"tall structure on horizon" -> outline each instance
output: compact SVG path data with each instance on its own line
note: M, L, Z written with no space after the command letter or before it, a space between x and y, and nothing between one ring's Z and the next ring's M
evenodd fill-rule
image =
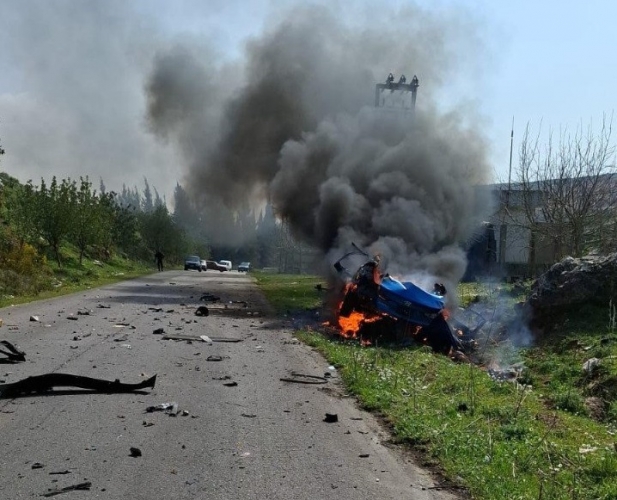
M391 72L387 78L385 83L380 83L376 84L375 93L375 107L384 107L401 108L405 110L415 111L417 91L419 86L419 80L415 74L410 83L407 83L406 75L401 75L397 83L394 76Z

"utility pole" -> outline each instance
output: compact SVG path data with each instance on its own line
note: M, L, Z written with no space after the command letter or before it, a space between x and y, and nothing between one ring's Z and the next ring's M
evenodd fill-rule
M508 227L505 221L505 219L509 212L509 204L511 192L512 163L513 153L513 145L514 115L512 121L510 141L509 166L508 182L504 200L499 201L505 205L500 209L502 212L500 232L499 259L502 269L504 268L506 258L507 232Z

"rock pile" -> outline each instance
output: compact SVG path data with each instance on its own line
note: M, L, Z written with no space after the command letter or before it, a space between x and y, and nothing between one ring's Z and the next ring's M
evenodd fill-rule
M617 299L617 252L603 256L592 255L579 258L568 257L553 266L533 283L530 295L526 304L536 313L568 308L574 306L586 304L609 305L611 300L615 303Z

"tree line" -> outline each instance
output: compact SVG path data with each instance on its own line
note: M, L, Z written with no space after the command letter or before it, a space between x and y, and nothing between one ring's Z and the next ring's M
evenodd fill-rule
M88 177L77 180L52 178L48 184L43 178L37 186L31 181L23 184L6 173L0 173L0 264L9 267L17 265L5 257L20 252L24 255L33 250L56 262L60 269L63 265L62 247L69 244L77 251L80 265L85 257L106 261L117 255L134 260L151 261L155 252L160 250L169 264L179 264L187 254L196 254L205 259L250 261L254 267L276 267L283 271L298 272L306 269L311 253L310 249L290 237L287 225L277 220L271 205L261 207L258 214L251 207L234 212L222 206L197 207L179 183L174 190L173 213L169 209L166 201L145 177L143 189L123 187L119 192L108 191L101 178L97 191Z

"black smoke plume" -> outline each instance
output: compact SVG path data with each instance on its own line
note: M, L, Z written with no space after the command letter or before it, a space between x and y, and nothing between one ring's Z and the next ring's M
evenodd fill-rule
M461 244L467 241L488 206L478 200L472 185L488 179L483 137L453 110L442 115L432 102L434 91L462 65L469 50L471 28L453 16L435 16L416 8L398 12L381 23L375 17L367 24L347 24L327 7L304 7L295 9L259 37L248 42L245 61L231 68L180 45L158 55L146 87L149 100L149 118L152 131L180 145L188 166L187 185L194 198L206 204L239 207L251 200L271 200L278 216L289 223L296 235L313 244L333 259L352 241L382 255L390 271L398 273L423 272L453 282L462 276L466 263ZM408 71L418 74L421 83L417 111L372 107L376 82L383 82L390 71ZM386 90L385 99L401 97Z

